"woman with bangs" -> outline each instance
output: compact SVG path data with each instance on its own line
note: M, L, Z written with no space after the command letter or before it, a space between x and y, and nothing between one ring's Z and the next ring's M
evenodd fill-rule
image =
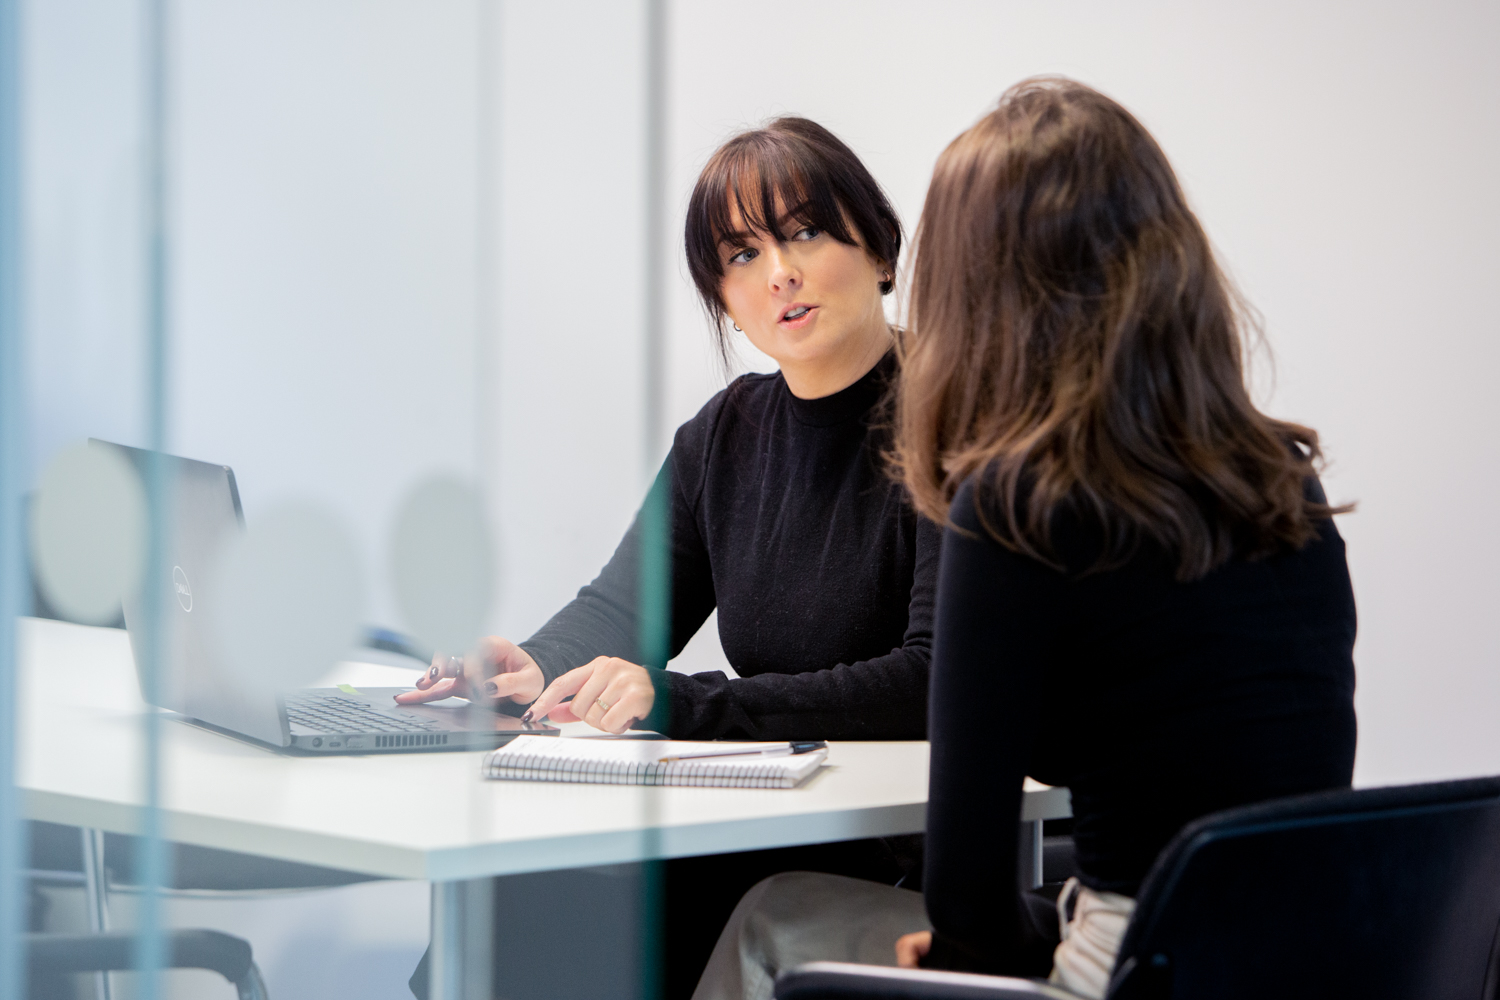
M779 372L738 377L679 429L653 490L670 511L670 657L677 654L716 608L723 651L739 676L667 672L664 663L643 663L639 598L644 527L639 514L599 576L530 638L518 644L496 636L485 640L483 667L438 659L414 690L396 699L407 704L458 695L528 719L581 720L613 733L644 727L677 739L817 740L924 739L932 617L940 532L912 506L904 486L887 476L883 456L890 443L881 405L895 381L896 361L882 298L893 290L902 229L885 195L851 149L818 124L790 116L732 138L709 159L692 194L684 232L689 267L727 361L729 324L778 363ZM674 861L666 865L667 996L689 995L718 933L743 891L771 872L807 868L893 882L919 872L917 845L868 841Z
M1162 150L1128 110L1074 81L1047 79L1022 82L939 157L919 228L893 454L920 511L944 525L930 696L931 760L923 893L824 874L780 874L747 893L720 939L694 1000L769 998L777 971L811 960L833 960L1045 977L1084 997L1104 996L1139 887L1157 855L1187 822L1221 809L1350 785L1355 748L1354 671L1355 607L1343 543L1315 471L1321 456L1315 431L1259 413L1244 386L1242 310ZM1078 877L1035 891L1017 886L1016 843L1024 777L1071 789Z
M582 721L616 734L636 725L679 739L923 739L932 606L939 533L917 515L903 487L884 474L885 434L879 408L895 376L894 338L881 301L893 288L902 229L886 198L859 159L829 131L806 119L784 118L729 140L703 169L690 201L685 236L690 271L728 360L728 323L779 364L778 373L742 375L679 429L653 490L667 492L670 513L671 601L669 657L677 654L716 608L722 648L739 676L666 672L664 663L642 664L638 599L643 524L639 515L598 577L529 639L518 644L494 636L485 641L484 676L445 676L446 657L398 701L410 704L458 694L528 718Z

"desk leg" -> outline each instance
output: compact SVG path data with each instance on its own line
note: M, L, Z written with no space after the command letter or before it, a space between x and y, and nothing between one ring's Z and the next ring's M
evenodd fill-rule
M1018 860L1018 882L1024 888L1036 888L1044 883L1043 820L1024 821L1020 824Z
M1044 821L1036 820L1031 822L1032 832L1032 888L1038 887L1044 884Z
M109 928L107 892L108 888L107 874L104 863L104 835L100 829L81 828L85 902L90 931L96 934L107 933ZM109 972L99 972L94 974L96 979L95 990L97 1000L113 1000Z
M483 878L469 881L435 882L431 883L431 958L429 968L430 1000L488 1000L491 991L493 951L493 879Z

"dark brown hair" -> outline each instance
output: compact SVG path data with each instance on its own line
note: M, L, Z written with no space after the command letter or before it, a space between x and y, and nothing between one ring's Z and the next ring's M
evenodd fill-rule
M725 329L726 311L720 288L724 273L720 245L734 234L731 218L735 207L749 230L779 242L788 238L775 215L778 199L784 214L804 225L815 226L843 244L861 247L895 272L902 239L900 222L884 193L854 152L824 127L803 117L780 117L757 129L741 132L719 148L703 168L689 202L685 228L685 248L690 273L716 331L721 355L727 362L730 343ZM882 295L891 292L894 280L881 283Z
M1178 579L1197 579L1235 555L1253 557L1304 545L1316 532L1316 521L1347 510L1308 499L1303 490L1321 452L1313 429L1269 418L1255 408L1246 389L1242 354L1247 312L1221 270L1161 148L1131 114L1101 93L1067 79L1027 80L1005 92L995 110L953 141L938 161L920 222L897 402L895 463L923 514L945 524L956 489L970 476L1002 522L980 516L988 532L1002 544L1056 566L1048 529L1063 508L1102 529L1105 547L1095 570L1120 564L1144 542L1156 543L1176 562Z

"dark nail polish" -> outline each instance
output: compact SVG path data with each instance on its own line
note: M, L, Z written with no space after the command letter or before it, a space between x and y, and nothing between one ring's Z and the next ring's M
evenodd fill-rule
M484 687L486 694L492 697L498 695L498 685L493 681L486 681Z
M522 716L520 721L525 725L530 725L533 720L533 714L531 710L527 710Z
M429 681L437 679L438 673L438 668L435 664L429 671L428 676Z

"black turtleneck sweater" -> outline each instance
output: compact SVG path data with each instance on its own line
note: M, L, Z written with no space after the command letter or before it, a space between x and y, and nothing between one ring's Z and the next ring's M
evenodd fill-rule
M1000 545L983 528L1005 519L990 490L981 492L982 520L971 481L958 492L949 513L957 529L945 532L936 622L931 711L932 742L924 890L936 937L925 966L1021 975L1047 975L1057 937L1037 934L1017 887L1016 841L1024 775L1070 788L1080 880L1093 889L1134 896L1157 854L1185 823L1214 811L1289 795L1350 786L1356 739L1353 650L1357 616L1343 541L1330 519L1302 549L1256 559L1234 558L1198 580L1179 582L1174 558L1147 543L1121 567L1088 573L1104 549L1099 528L1072 512L1059 513L1051 529L1059 570ZM1309 479L1309 496L1323 501L1321 486Z
M896 365L889 353L870 372L842 391L811 401L793 396L781 374L741 376L678 430L657 486L670 490L671 586L670 655L675 656L717 607L720 642L739 679L714 672L689 675L653 669L657 703L645 724L675 738L826 739L922 739L926 734L928 672L940 532L915 514L902 487L886 475L881 454L888 438L879 425L879 404ZM603 654L641 662L638 613L641 522L639 514L601 574L522 646L540 665L548 681Z

